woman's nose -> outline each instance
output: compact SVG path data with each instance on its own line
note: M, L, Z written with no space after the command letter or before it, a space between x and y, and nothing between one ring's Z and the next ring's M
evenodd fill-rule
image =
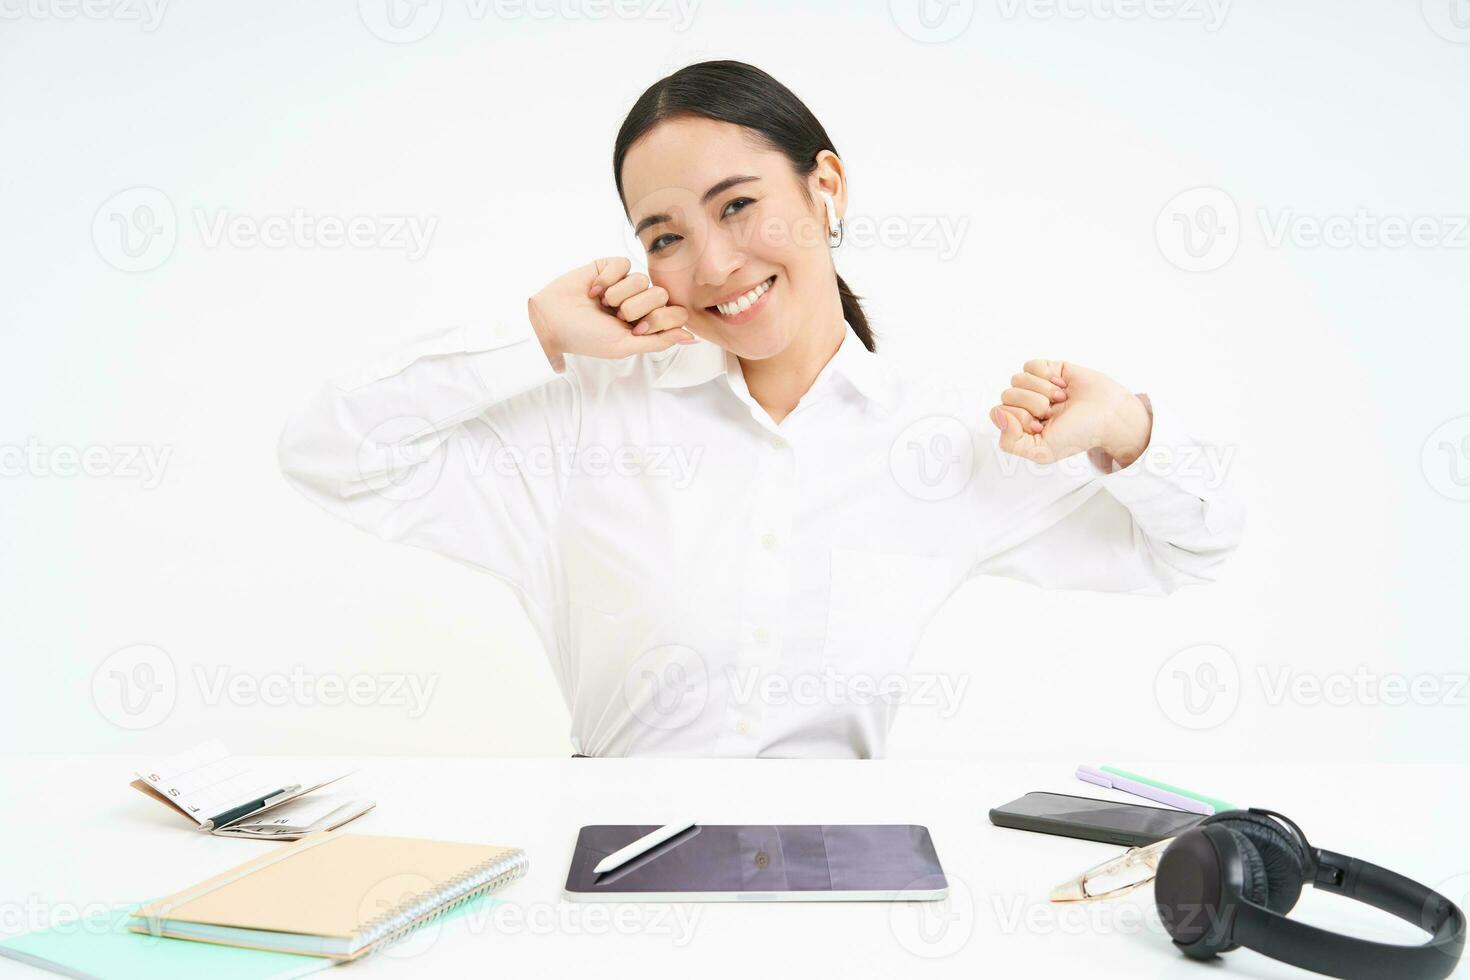
M704 286L720 286L727 282L732 274L744 264L744 254L738 245L727 232L718 231L710 234L705 239L701 253L695 267L695 279L698 284Z

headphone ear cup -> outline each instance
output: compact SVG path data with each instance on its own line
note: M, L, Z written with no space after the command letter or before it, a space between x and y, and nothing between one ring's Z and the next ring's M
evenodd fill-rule
M1263 866L1267 882L1265 899L1256 902L1283 916L1292 909L1300 897L1306 875L1306 858L1302 846L1293 835L1286 833L1268 817L1246 811L1226 811L1202 821L1201 826L1208 824L1225 827L1242 835L1251 842Z
M1225 899L1225 889L1220 846L1214 838L1226 836L1226 828L1209 829L1197 826L1178 835L1161 856L1154 882L1154 899L1159 918L1169 936L1186 955L1198 959L1211 959L1219 949L1215 936Z
M1268 875L1263 858L1255 845L1245 833L1228 826L1220 826L1220 830L1230 837L1234 842L1240 857L1243 870L1242 896L1251 903L1262 906L1266 905L1269 892L1269 884ZM1219 948L1220 953L1239 947L1239 943L1231 943Z

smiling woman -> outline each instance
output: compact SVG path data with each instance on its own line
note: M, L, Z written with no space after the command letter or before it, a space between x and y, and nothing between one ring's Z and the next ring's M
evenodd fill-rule
M572 270L482 323L430 337L323 388L281 434L281 467L316 503L383 538L437 550L496 577L514 589L543 644L572 715L571 747L584 755L880 756L897 706L937 687L932 678L910 672L910 657L927 622L967 578L996 574L1044 586L1159 595L1212 579L1241 538L1243 516L1228 468L1234 453L1193 436L1178 416L1093 369L1065 360L1028 360L994 404L971 376L943 386L919 382L879 355L865 314L833 265L848 197L843 165L821 125L795 95L757 67L725 61L692 65L652 85L629 112L613 150L616 187L648 260L645 274L624 258L602 258Z
M747 360L746 377L752 393L777 422L795 405L837 343L831 331L799 329L802 324L845 322L870 352L877 345L858 298L835 271L828 246L840 244L848 193L841 160L823 126L796 96L768 74L744 63L726 61L694 65L657 82L636 101L616 137L613 156L614 181L647 255L650 281L668 292L671 306L688 311L684 322L676 315L642 325L643 332L681 328ZM705 185L689 183L704 174Z

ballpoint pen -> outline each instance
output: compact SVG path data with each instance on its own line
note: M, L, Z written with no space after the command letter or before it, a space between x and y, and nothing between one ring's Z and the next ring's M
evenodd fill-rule
M282 788L228 810L204 822L201 829L208 831L225 825L264 808L281 797L297 792L301 789L300 784L294 784Z

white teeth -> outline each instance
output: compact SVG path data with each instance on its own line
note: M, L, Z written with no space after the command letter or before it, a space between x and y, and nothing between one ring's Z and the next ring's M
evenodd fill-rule
M749 309L760 296L769 289L771 282L767 280L736 300L728 303L716 304L716 309L722 314L728 316L734 316Z

